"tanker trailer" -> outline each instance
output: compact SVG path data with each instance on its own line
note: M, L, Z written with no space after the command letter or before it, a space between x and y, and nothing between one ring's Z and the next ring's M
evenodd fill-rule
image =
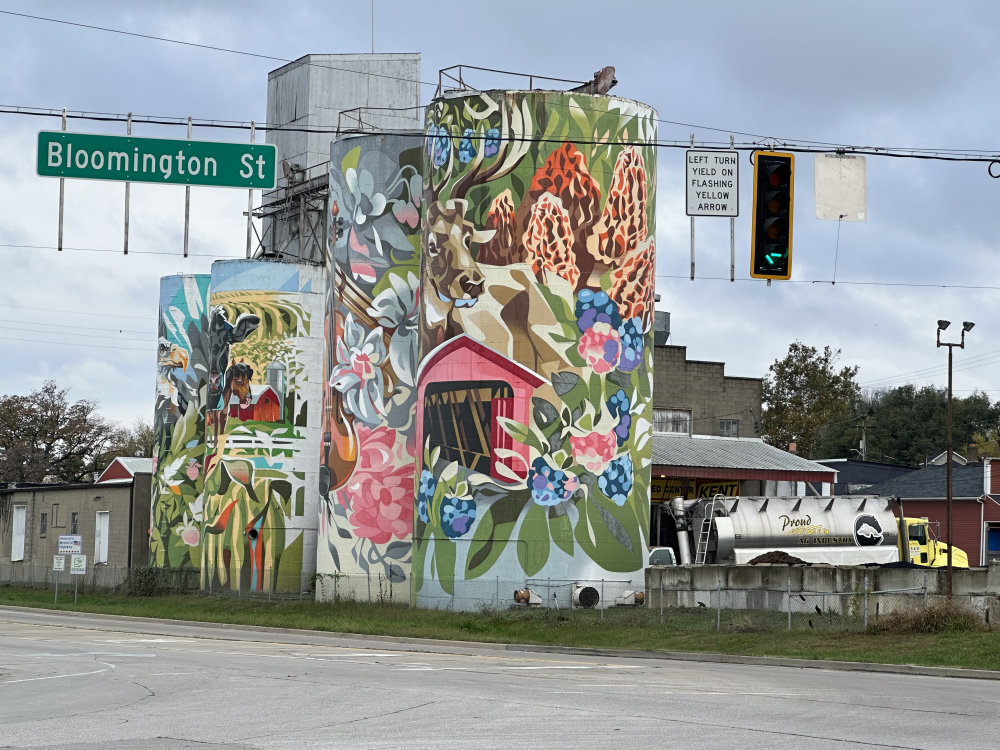
M902 561L931 566L944 564L948 546L929 537L927 519L904 518L907 532L900 545L899 523L892 510L891 498L872 496L826 497L727 497L719 495L710 499L674 499L670 505L677 531L677 553L681 564L697 563L744 564L767 552L782 552L806 562L840 565L882 564ZM961 550L953 549L953 567L968 567L967 556Z

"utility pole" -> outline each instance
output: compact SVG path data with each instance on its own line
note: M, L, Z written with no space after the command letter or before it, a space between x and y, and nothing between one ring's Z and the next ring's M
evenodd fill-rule
M953 347L964 349L964 335L973 328L975 323L967 321L963 322L960 342L954 343L942 342L940 338L941 332L950 326L950 321L944 320L937 320L937 347L947 346L948 350L947 421L946 454L946 521L947 553L947 596L950 601L953 591L952 518L952 460L953 456L952 435L952 388L953 366Z

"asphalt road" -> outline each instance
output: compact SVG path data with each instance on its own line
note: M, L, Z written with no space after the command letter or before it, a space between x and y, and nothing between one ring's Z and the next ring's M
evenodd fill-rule
M822 748L996 748L1000 740L1000 681L921 675L830 670L572 653L534 652L467 644L345 637L302 632L212 626L0 608L0 747L73 749L116 748L159 750L178 748L636 748L754 748L811 750Z

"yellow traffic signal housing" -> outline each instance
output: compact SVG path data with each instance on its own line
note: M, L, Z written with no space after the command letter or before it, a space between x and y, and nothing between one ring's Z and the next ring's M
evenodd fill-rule
M794 154L788 153L756 151L754 162L754 184L752 218L751 278L788 280L791 275L794 163Z

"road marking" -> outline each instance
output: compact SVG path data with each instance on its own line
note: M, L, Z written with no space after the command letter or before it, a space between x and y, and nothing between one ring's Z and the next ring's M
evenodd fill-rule
M166 638L132 638L128 639L103 639L102 642L109 643L188 643L195 642L194 639Z
M528 666L498 666L497 669L504 670L539 670L550 669L573 670L593 670L602 669L613 670L640 669L644 667L632 665L610 665L602 664L580 665L564 665L546 664L548 665Z
M132 658L155 658L156 655L151 653L135 653L121 652L99 651L88 651L86 652L65 652L61 653L51 652L42 652L29 655L35 658L71 658L85 656L108 656Z
M395 671L472 671L471 668L459 667L442 667L420 666L418 667L397 667Z
M43 677L27 678L0 682L0 685L37 681L68 678L80 676L88 676L98 674L112 670L114 668L110 667L109 668L101 669L88 672L62 674Z

